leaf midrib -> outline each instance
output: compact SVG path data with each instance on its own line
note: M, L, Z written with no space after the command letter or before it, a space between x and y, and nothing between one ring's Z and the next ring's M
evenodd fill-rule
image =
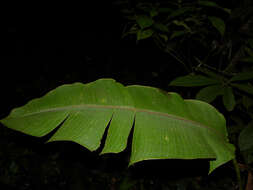
M25 117L26 117L46 112L52 112L64 110L76 110L88 108L110 109L117 109L128 110L136 112L143 112L154 115L157 115L174 119L177 119L183 121L187 123L191 123L195 125L196 127L205 128L216 134L222 142L223 142L224 136L217 130L208 126L202 124L196 121L190 120L179 116L173 115L167 113L155 111L152 111L147 109L133 108L135 107L126 106L106 105L86 104L84 105L75 105L60 107L51 108L47 109L43 109L43 110L26 114L25 114L19 117ZM230 149L230 147L223 143L228 149ZM13 118L19 118L17 117L12 117ZM8 119L11 119L11 116L10 118Z
M216 133L222 136L219 132L219 131L215 129L202 124L196 121L191 120L178 116L162 112L154 111L152 111L148 109L144 109L136 108L128 106L124 106L108 105L102 105L90 104L87 104L83 105L75 105L60 107L51 108L47 109L43 109L43 110L30 113L22 115L21 117L25 117L42 113L47 112L51 112L67 110L79 110L91 108L110 109L116 109L129 110L135 112L142 112L149 113L149 114L162 116L183 121L187 123L191 123L198 126L199 127L203 127L215 132ZM14 117L17 118L19 118L18 117Z

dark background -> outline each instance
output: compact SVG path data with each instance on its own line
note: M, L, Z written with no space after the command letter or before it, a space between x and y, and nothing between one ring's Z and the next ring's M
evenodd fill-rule
M115 5L111 2L105 1L86 1L81 4L68 3L54 4L41 2L36 4L9 5L3 6L1 29L1 55L0 59L1 65L0 75L1 87L1 118L5 117L13 108L24 105L27 101L40 96L62 84L77 82L87 83L100 78L113 78L125 85L132 84L139 84L159 87L167 91L174 91L168 87L169 80L186 73L178 64L173 66L174 60L163 53L149 41L137 42L134 37L121 38L123 29L126 22ZM164 173L163 169L164 163L153 166L148 165L149 169L140 174L136 170L129 174L127 170L128 150L118 156L112 155L99 157L97 152L91 153L79 145L68 143L54 143L44 144L44 140L26 136L16 132L1 127L0 180L0 188L11 189L81 189L85 187L89 189L114 189L114 185L126 180L128 184L140 184L136 179L144 179L144 174L149 171L154 176L159 173ZM196 162L188 164L170 162L169 167L166 171L166 175L173 178L172 183L176 189L181 184L189 183L188 179L178 182L181 176L194 177L207 172L206 162ZM147 183L154 189L161 188L154 179L147 178L143 183ZM200 169L200 173L195 173L188 172ZM164 176L158 176L156 180L163 180ZM219 179L219 174L216 174L215 179ZM181 166L173 170L173 166ZM153 169L159 170L153 173ZM234 183L229 180L228 184ZM170 168L172 172L168 175Z
M121 38L124 25L126 22L115 5L110 2L97 2L99 6L95 3L87 2L82 5L61 5L54 7L47 5L33 5L33 7L18 9L9 9L6 13L2 29L1 74L1 80L3 88L2 95L10 100L12 104L26 99L26 101L36 96L41 95L59 85L78 81L85 83L101 78L113 78L125 84L130 84L135 83L159 87L166 88L169 80L174 78L178 73L169 73L172 62L168 60L168 55L163 54L155 45L145 45L151 42L140 42L137 44L134 37ZM3 110L11 109L10 102L4 101L7 107Z

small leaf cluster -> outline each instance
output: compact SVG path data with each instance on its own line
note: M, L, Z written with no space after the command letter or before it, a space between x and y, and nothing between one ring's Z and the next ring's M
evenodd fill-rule
M247 108L253 105L253 101L251 102L246 100L250 100L250 95L253 95L253 85L249 81L253 79L253 72L242 72L237 74L230 78L224 77L226 76L216 75L209 73L209 76L200 75L194 75L190 74L185 76L179 77L172 81L171 81L170 85L174 86L195 87L201 86L202 87L196 95L196 99L202 100L210 103L214 101L218 96L222 96L222 100L225 107L228 111L233 111L236 105L235 90L238 94L242 96L243 100L243 105ZM213 78L211 77L216 76Z
M211 30L218 35L224 36L225 30L225 22L223 18L217 16L213 13L218 10L224 14L230 14L230 10L222 7L215 3L211 1L194 1L185 3L182 1L176 3L168 2L163 2L161 1L156 3L144 2L139 1L132 9L128 7L126 8L122 8L122 12L129 21L126 26L126 30L124 31L123 36L131 34L135 34L137 38L137 41L149 38L153 38L157 43L161 43L164 45L171 40L176 39L184 40L185 37L193 36L197 38L206 38L206 36L209 32ZM212 10L208 14L207 9Z

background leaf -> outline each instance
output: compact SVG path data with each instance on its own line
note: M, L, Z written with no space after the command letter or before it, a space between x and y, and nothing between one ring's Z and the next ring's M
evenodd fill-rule
M253 95L253 86L249 84L241 84L231 83L231 87L232 86L240 90L249 94Z
M164 24L160 23L155 23L154 26L154 28L162 32L169 32L169 31L168 27Z
M242 103L245 108L248 109L252 106L253 106L253 99L247 96L243 96L242 99Z
M225 31L225 24L223 20L217 17L213 17L212 16L208 17L208 18L211 22L214 27L218 30L222 37L224 35Z
M197 93L196 98L196 99L204 101L208 103L213 102L211 101L215 100L218 95L222 95L223 93L223 86L221 85L214 85L210 86L203 88Z
M151 37L153 33L153 30L152 29L148 29L146 30L139 30L137 33L137 40L141 40Z
M175 38L183 35L187 32L185 31L176 31L172 33L170 37L170 39L174 39Z
M239 136L239 137L238 141L240 150L243 151L251 149L253 149L253 121L251 121L241 132Z
M189 12L191 12L197 10L193 7L182 7L182 8L175 10L171 11L173 12L168 16L168 19L171 19L176 17L181 16L186 13Z
M142 30L143 29L147 28L153 25L153 21L152 18L149 17L145 15L140 15L142 16L138 16L136 20L136 21Z
M207 1L199 0L198 4L202 6L212 7L221 9L226 12L230 14L231 12L231 10L226 8L220 7L219 5L212 1Z
M198 3L199 5L213 7L219 8L219 7L215 2L211 1L206 1L200 0Z
M235 98L233 92L232 88L230 87L225 87L224 90L223 99L223 103L226 108L228 111L232 111L234 108L236 104Z
M240 61L248 63L253 63L253 57L252 56L248 56L250 57L247 57L240 59Z
M210 78L200 75L185 75L187 76L178 77L172 81L171 81L170 85L175 86L177 86L192 87L197 86L203 86L215 84L221 83L218 80Z
M253 79L253 72L252 71L250 72L243 72L239 73L230 79L231 82L237 81L241 81L246 80Z
M253 162L253 148L249 149L248 149L244 151L242 151L242 154L244 159L247 164L252 164Z

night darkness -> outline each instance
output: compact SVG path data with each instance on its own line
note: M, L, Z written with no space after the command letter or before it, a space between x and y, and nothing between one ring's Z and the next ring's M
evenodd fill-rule
M175 89L168 86L169 82L176 77L187 73L180 64L175 64L176 60L159 50L152 40L145 40L137 42L135 36L128 36L122 39L122 33L126 22L116 4L106 1L84 1L83 4L68 3L54 4L38 3L34 4L10 5L3 6L5 10L2 14L1 33L1 48L0 57L1 67L0 71L1 91L1 107L0 118L7 116L12 109L23 105L32 99L43 96L44 94L62 84L77 82L87 83L102 78L113 78L125 85L136 84L158 87L166 91L175 91ZM163 167L166 161L150 163L143 167L127 170L129 149L118 155L99 156L97 152L91 153L79 145L68 143L55 143L43 144L48 137L40 139L24 135L2 127L0 127L0 189L39 189L81 189L88 187L87 189L107 189L114 190L115 186L126 179L125 183L134 184L141 188L139 183L148 184L155 189L161 189L162 183L166 183L168 179L172 180L171 186L175 189L180 189L178 184L190 184L195 187L189 180L189 176L193 177L195 181L199 182L198 175L204 175L201 182L205 185L212 182L207 180L206 172L208 168L206 161L195 162L182 164L180 170L172 166L178 165L177 161L170 162L168 167ZM173 171L166 177L159 172L164 169ZM213 180L219 180L220 175L232 169L226 169L215 176ZM231 178L226 178L225 184L231 184ZM186 172L182 171L184 166L190 166ZM186 177L180 182L180 176ZM143 178L144 173L149 175ZM193 173L189 172L194 170L198 171ZM137 181L143 177L142 182ZM149 179L154 174L155 178ZM220 180L219 185L224 183Z
M20 10L10 9L5 17L6 19L3 25L1 61L2 65L1 74L1 79L3 90L2 95L12 102L3 101L8 105L5 110L10 109L9 105L17 101L17 104L22 104L24 99L26 101L34 97L43 95L46 92L62 84L75 82L77 81L85 83L93 81L100 78L113 78L124 84L140 84L166 88L168 83L175 75L175 73L169 73L168 56L164 54L154 45L147 45L148 42L140 42L136 43L135 37L132 36L122 39L122 33L126 21L113 3L105 2L97 4L95 2L82 5L60 5L56 8L49 8L45 5L34 5L34 9L27 8Z

